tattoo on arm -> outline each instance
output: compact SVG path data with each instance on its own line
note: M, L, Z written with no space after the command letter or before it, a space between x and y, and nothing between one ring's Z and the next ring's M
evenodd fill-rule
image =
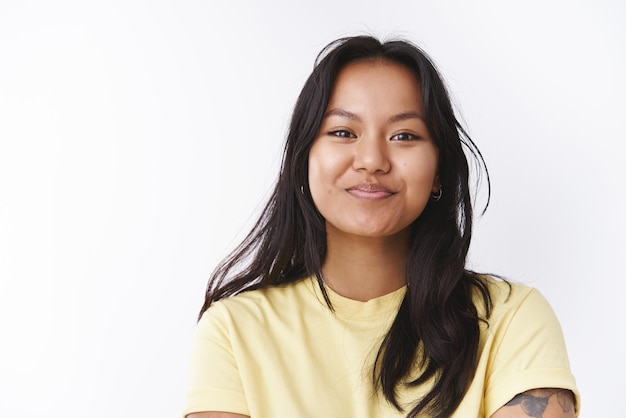
M504 406L512 406L519 405L525 414L530 417L538 418L542 418L551 397L555 395L561 410L565 413L569 412L574 409L573 399L573 395L571 391L564 389L554 389L549 388L545 389L533 389L517 395Z

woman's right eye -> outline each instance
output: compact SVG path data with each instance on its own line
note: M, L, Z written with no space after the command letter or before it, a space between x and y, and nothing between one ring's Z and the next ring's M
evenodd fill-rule
M356 138L356 134L355 136L352 132L345 130L340 130L334 130L329 132L329 135L335 136L341 138Z

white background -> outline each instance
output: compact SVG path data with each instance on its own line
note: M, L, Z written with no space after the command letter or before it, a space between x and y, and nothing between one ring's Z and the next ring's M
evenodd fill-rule
M397 35L412 39L429 52L447 80L460 113L487 160L493 184L492 205L478 222L472 250L472 266L538 287L551 302L562 323L574 372L583 396L583 417L624 417L623 400L626 273L625 159L623 151L626 86L626 8L621 1L335 1L60 1L0 0L0 416L95 417L179 417L186 378L189 346L206 281L215 263L231 249L249 226L275 179L290 110L320 48L336 37L366 32L385 37Z

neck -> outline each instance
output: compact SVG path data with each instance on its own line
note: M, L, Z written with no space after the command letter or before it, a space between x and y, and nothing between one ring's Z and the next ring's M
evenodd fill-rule
M406 284L405 277L405 266L408 253L409 237L409 231L404 231L391 237L362 237L343 234L328 229L327 234L327 254L322 269L322 273L326 284L335 292L345 297L356 300L365 301L393 292Z

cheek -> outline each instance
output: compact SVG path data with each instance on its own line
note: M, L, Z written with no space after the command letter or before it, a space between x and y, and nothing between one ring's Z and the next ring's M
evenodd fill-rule
M312 148L308 162L308 177L309 187L315 206L319 208L319 200L322 194L323 186L325 182L324 177L325 170L323 160L315 148Z
M308 165L309 185L311 190L316 189L320 190L329 188L337 178L341 176L342 170L345 164L343 162L340 154L335 151L331 148L320 145L314 145L309 155Z
M308 170L309 180L309 188L314 205L325 219L337 210L338 193L341 188L341 182L342 176L345 171L345 165L339 153L331 148L322 146L312 148L310 153Z
M317 153L314 152L314 149L312 149L309 156L308 163L308 179L310 187L312 188L314 183L315 185L319 180L320 173L322 172L319 162L319 158L317 158Z
M309 165L309 188L313 202L318 209L318 210L327 205L330 200L330 195L332 192L332 180L328 173L324 168L324 166L317 161L312 161Z
M438 158L437 153L433 152L423 154L419 154L403 160L401 166L403 173L403 177L411 181L419 183L428 182L432 183L436 178L438 171Z

